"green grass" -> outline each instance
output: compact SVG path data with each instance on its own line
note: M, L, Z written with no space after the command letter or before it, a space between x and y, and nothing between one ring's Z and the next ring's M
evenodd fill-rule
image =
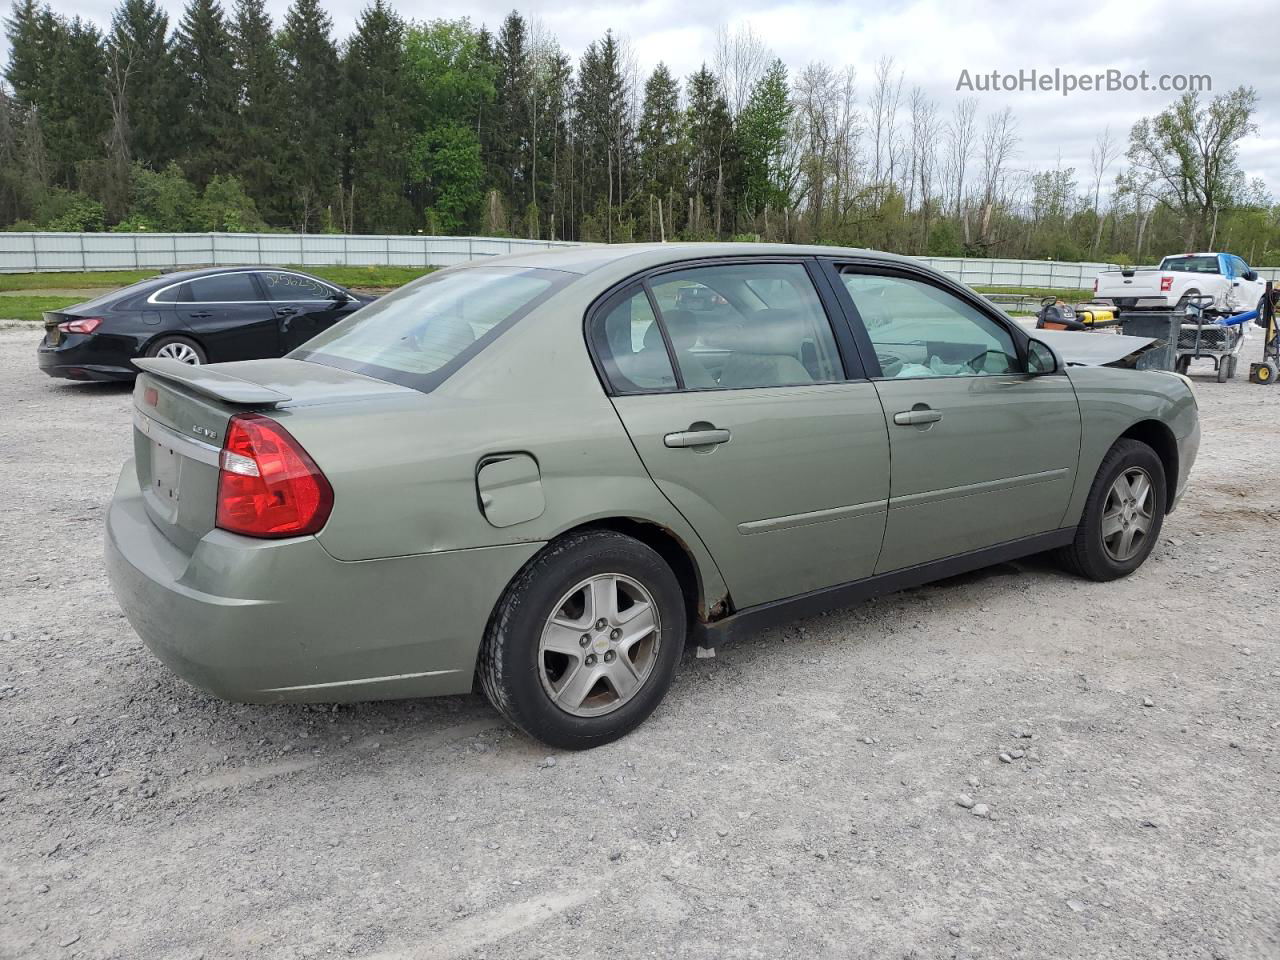
M1031 287L1012 287L976 285L971 288L983 294L995 294L1018 295L1040 299L1049 296L1060 297L1068 303L1084 301L1092 298L1093 294L1092 289L1055 289Z
M0 320L40 321L43 311L56 311L84 300L84 297L48 296L2 296L0 300Z
M0 292L13 291L35 291L53 289L91 289L120 287L159 275L158 270L131 270L125 271L48 272L0 274ZM346 287L358 288L371 287L382 288L397 287L430 272L432 268L375 266L363 267L336 266L308 267L285 265Z
M292 268L308 273L342 286L354 288L373 287L397 287L433 271L435 268L400 267L390 266L344 266L308 267L294 266Z
M60 289L109 288L127 285L159 274L157 270L135 270L127 271L77 272L0 273L0 291L33 291L49 289Z

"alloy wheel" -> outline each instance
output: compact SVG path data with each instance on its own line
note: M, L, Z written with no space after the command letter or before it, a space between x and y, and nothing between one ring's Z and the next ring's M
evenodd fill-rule
M1126 469L1115 479L1108 493L1101 520L1101 536L1104 549L1113 561L1123 563L1133 558L1143 548L1153 523L1152 510L1153 490L1150 476L1143 468L1134 466Z
M191 365L199 365L201 361L199 355L191 345L183 342L173 342L162 345L156 352L155 357L173 359Z
M619 573L605 573L583 580L562 596L544 625L537 655L543 689L558 708L574 716L593 717L611 713L631 700L642 688L656 665L661 638L661 624L657 605L649 591L637 581Z

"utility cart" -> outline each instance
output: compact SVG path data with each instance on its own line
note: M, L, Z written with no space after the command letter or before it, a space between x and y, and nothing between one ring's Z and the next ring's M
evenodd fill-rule
M1213 310L1213 297L1202 295L1189 298L1178 334L1174 370L1185 375L1193 359L1204 358L1213 359L1218 382L1222 383L1235 377L1240 352L1245 340L1245 324L1241 322L1230 323Z

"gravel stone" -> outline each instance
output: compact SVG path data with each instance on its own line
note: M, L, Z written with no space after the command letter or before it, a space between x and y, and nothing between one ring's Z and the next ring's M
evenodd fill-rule
M0 555L0 861L6 869L0 948L27 957L227 958L408 956L425 949L465 958L576 957L667 956L679 932L690 956L820 957L858 950L877 958L1264 956L1277 931L1274 864L1257 852L1280 849L1274 766L1280 743L1280 594L1275 589L1280 480L1275 399L1243 379L1211 384L1204 360L1190 369L1205 426L1199 463L1147 566L1104 586L1071 579L1040 558L890 595L733 643L712 663L685 653L669 696L651 719L618 742L540 767L548 749L512 731L479 695L334 706L228 704L177 679L141 645L111 597L102 557L103 511L131 449L129 387L52 381L35 367L39 323L0 332ZM954 823L958 791L986 807L987 824ZM1017 745L1034 764L996 777L992 762ZM1133 719L1134 690L1161 691L1160 713ZM864 750L863 732L875 729L891 747ZM1233 575L1209 585L1203 568L1212 561ZM1171 550L1166 535L1192 541Z

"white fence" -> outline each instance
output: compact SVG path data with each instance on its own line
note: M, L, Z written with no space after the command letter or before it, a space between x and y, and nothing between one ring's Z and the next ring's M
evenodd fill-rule
M0 272L77 271L136 269L171 269L191 266L261 264L439 267L480 258L524 251L579 245L571 242L479 237L389 236L265 233L261 234L41 233L0 233ZM1098 271L1118 268L1114 264L1002 259L921 257L917 259L969 285L1089 290ZM1259 268L1260 277L1280 281L1280 268Z
M0 272L89 271L135 269L168 269L193 266L259 264L441 267L482 257L577 244L505 238L253 233L232 234L112 233L0 233Z

